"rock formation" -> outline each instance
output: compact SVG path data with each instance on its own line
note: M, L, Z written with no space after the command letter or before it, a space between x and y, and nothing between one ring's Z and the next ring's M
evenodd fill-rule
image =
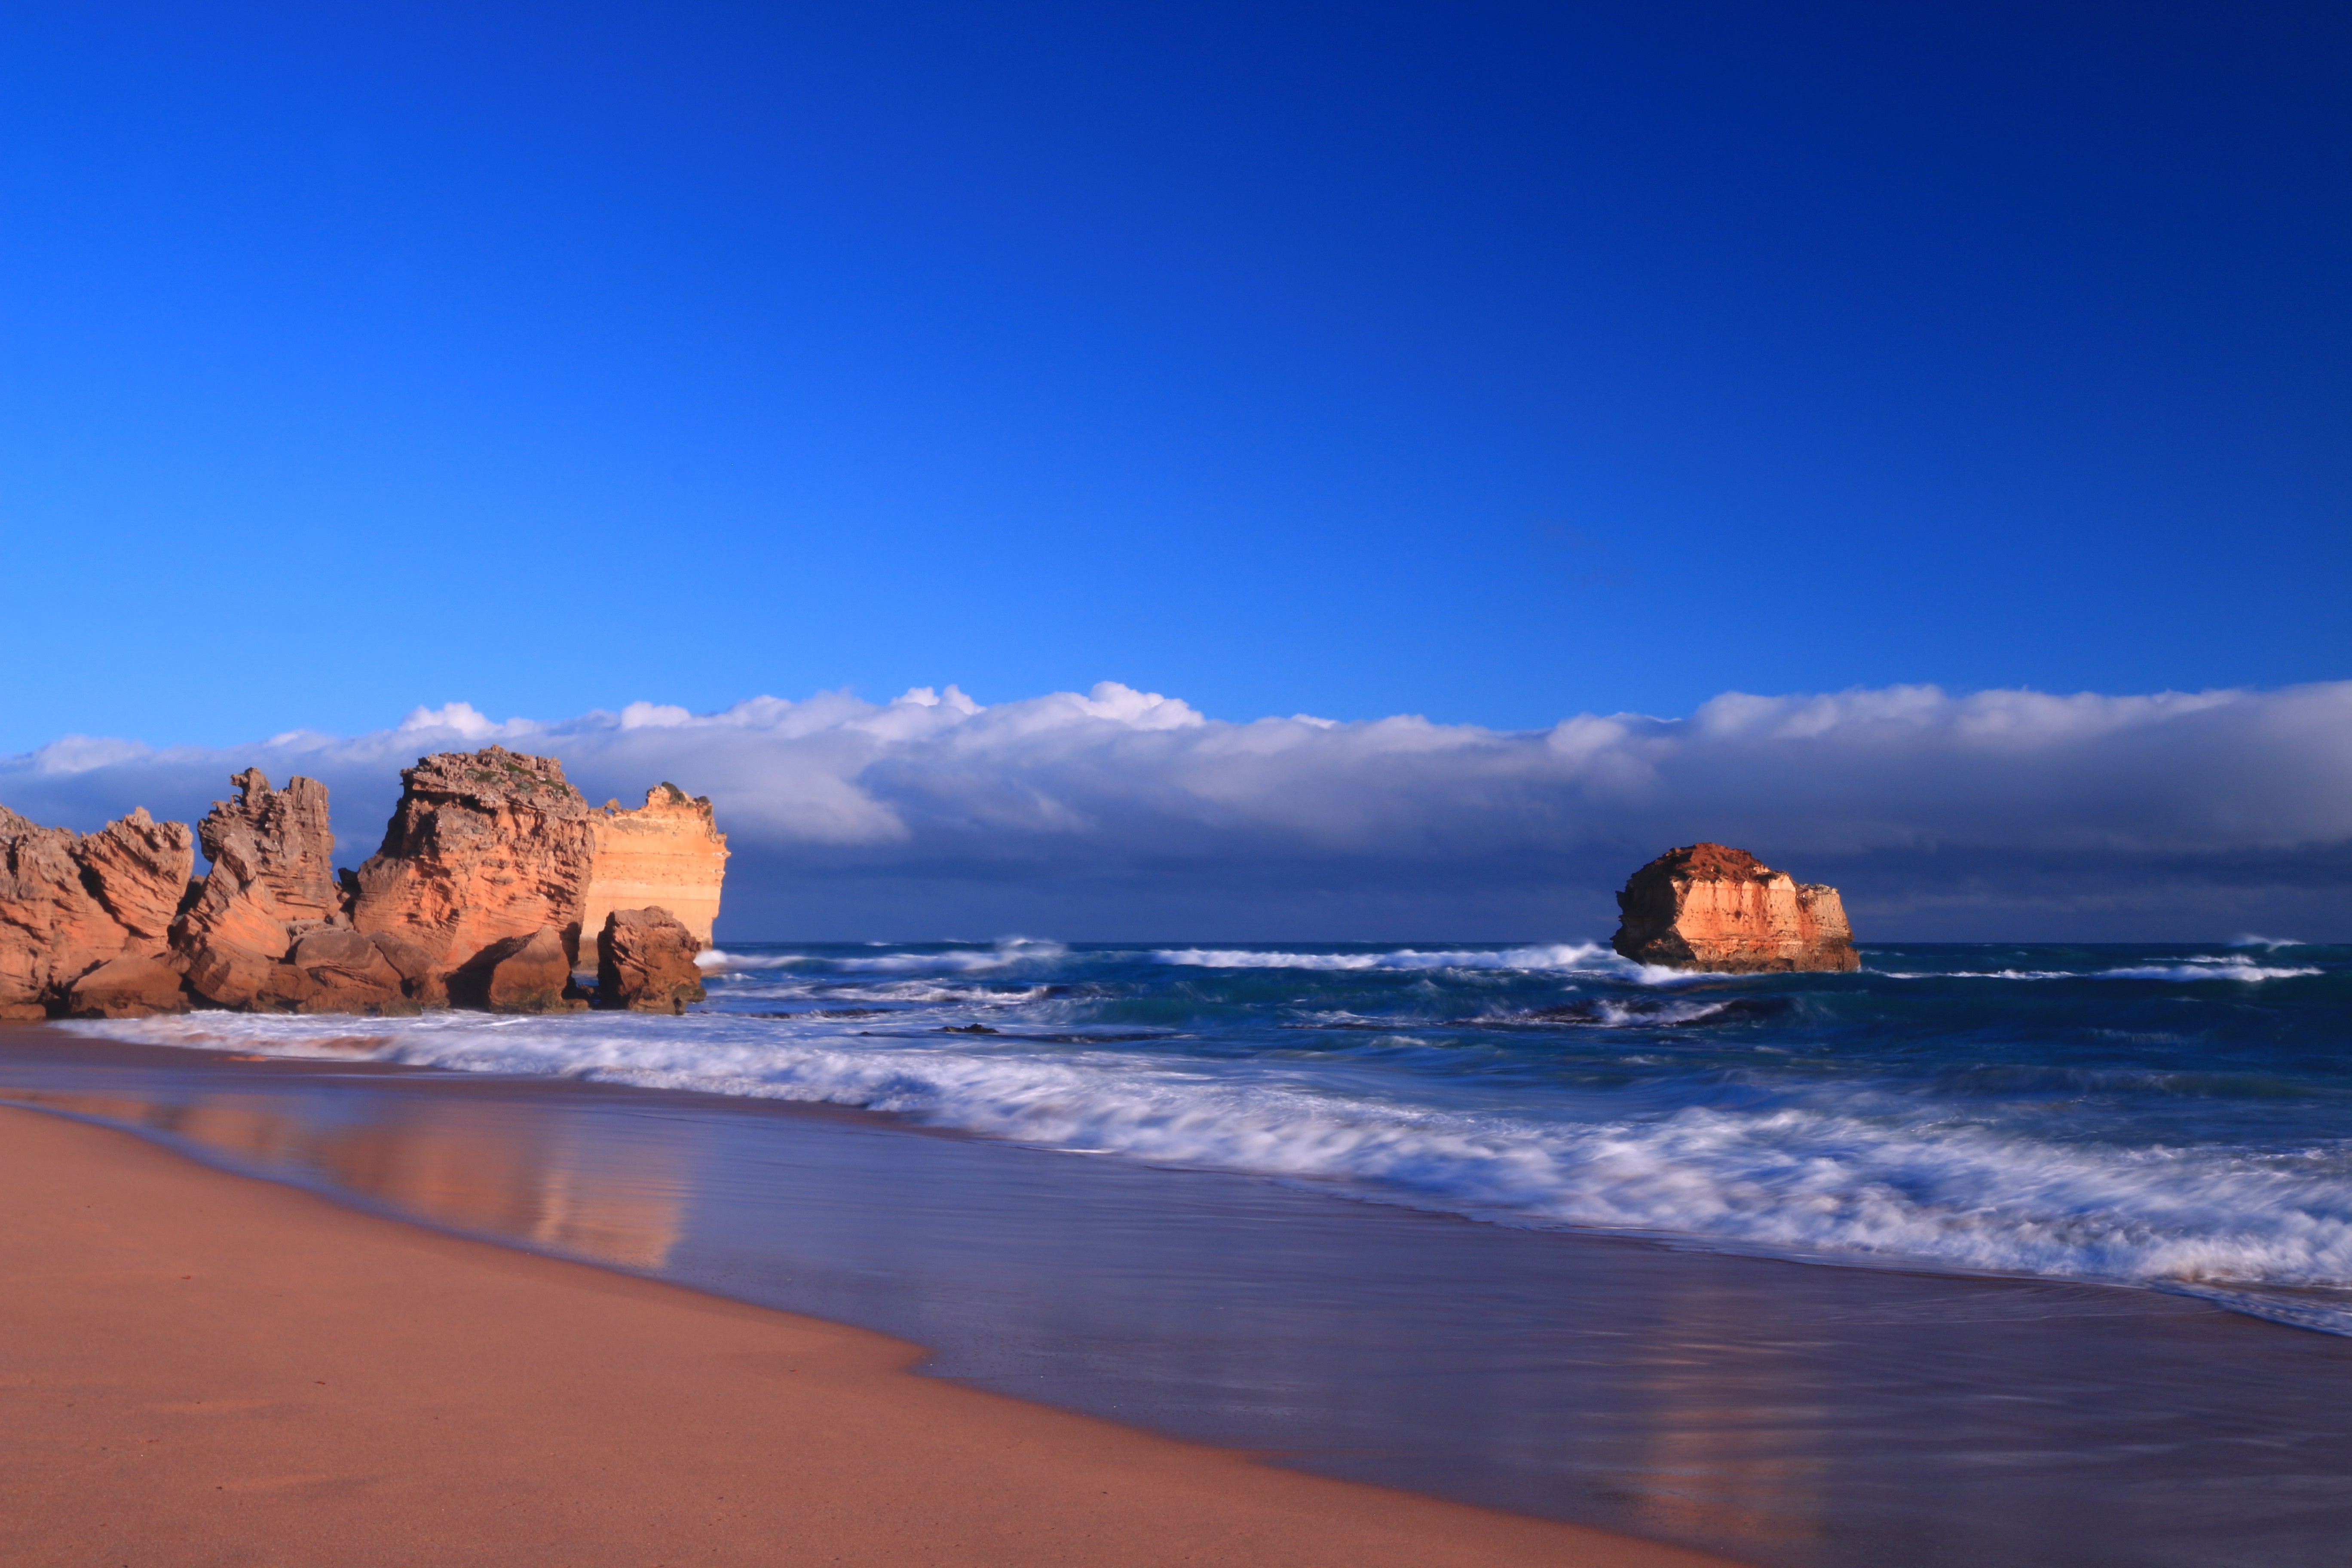
M572 958L565 937L552 925L543 925L532 932L502 938L474 956L447 978L447 987L454 1002L499 1013L538 1013L586 1009L588 998L572 993Z
M89 836L38 826L0 806L0 1019L39 1019L62 1009L75 983L99 966L123 956L152 958L165 952L165 933L188 885L194 843L185 824L154 822L142 808Z
M551 928L568 964L577 960L583 905L595 850L590 808L554 759L525 755L494 745L478 752L433 754L402 773L404 789L377 854L360 866L353 886L352 923L362 931L392 937L418 950L437 975L464 975L452 994L457 1000L488 972L483 956L491 947Z
M180 971L167 956L125 955L108 960L77 979L68 990L62 1011L66 1016L89 1018L134 1018L185 1011L188 1005Z
M681 1013L688 1003L704 1001L706 994L695 956L706 944L667 909L654 907L610 911L596 938L599 1006L656 1012Z
M215 802L197 830L211 868L195 900L173 928L172 942L184 966L188 991L214 1006L250 1010L315 1012L415 1012L417 1005L389 961L352 928L333 868L327 787L316 780L296 775L279 791L256 768L234 776L236 799Z
M135 1016L199 1005L242 1010L394 1014L453 1004L516 1013L580 1008L588 1001L572 984L590 899L597 900L595 933L613 929L611 1005L677 1010L702 995L693 955L708 944L728 852L709 805L664 784L639 811L592 811L555 761L492 748L426 757L403 773L404 790L378 852L354 872L335 872L326 786L299 775L278 791L257 768L235 776L236 798L215 803L194 836L184 823L155 824L142 809L91 836L40 826L0 807L0 1018ZM212 865L201 883L188 879L198 839Z
M1617 953L1637 962L1688 970L1732 973L1857 970L1860 964L1838 890L1826 885L1796 883L1789 875L1762 865L1748 852L1711 842L1670 850L1633 874L1618 898L1622 918L1612 945Z
M691 798L672 784L665 783L648 791L644 807L626 811L613 800L590 818L594 838L593 868L582 915L583 964L608 915L617 910L663 909L686 928L703 948L710 945L729 851L724 836L716 829L711 804L707 797Z

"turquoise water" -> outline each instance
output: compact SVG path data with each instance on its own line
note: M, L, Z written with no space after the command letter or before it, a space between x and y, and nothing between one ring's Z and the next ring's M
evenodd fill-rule
M1873 946L1857 975L1689 976L1633 966L1594 944L1079 944L1009 941L943 944L736 944L709 957L710 1003L687 1018L601 1015L510 1019L457 1014L386 1021L220 1016L70 1027L153 1043L297 1057L337 1057L862 1107L977 1135L1108 1160L1268 1176L1339 1198L1401 1205L1515 1226L1597 1231L1816 1262L2117 1283L2184 1293L2299 1326L2352 1334L2352 951L2306 946Z

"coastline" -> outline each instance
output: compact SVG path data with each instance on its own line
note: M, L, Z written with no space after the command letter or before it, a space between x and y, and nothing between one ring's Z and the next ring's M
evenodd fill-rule
M0 1106L0 1180L13 1197L0 1219L9 1417L0 1431L14 1497L0 1547L22 1563L411 1562L715 1563L1585 1563L1599 1568L1696 1568L1731 1561L1701 1552L1257 1464L1245 1456L910 1373L920 1349L883 1335L365 1214L291 1187L206 1167L128 1132Z

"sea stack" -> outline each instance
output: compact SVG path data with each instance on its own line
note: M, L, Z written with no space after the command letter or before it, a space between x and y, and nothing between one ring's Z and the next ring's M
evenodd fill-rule
M639 810L593 809L564 777L561 762L495 747L418 758L376 854L353 872L335 870L326 785L298 775L278 790L256 768L234 776L235 798L215 802L195 833L138 811L93 835L41 826L0 806L0 1019L142 1016L199 1006L238 1011L394 1015L453 1005L525 1013L585 1009L591 997L575 974L583 965L605 971L604 1006L673 1012L703 998L695 955L709 945L728 853L709 802L664 783ZM202 880L189 880L197 842L212 864Z
M1640 963L1685 970L1723 973L1850 972L1861 967L1839 891L1823 884L1799 884L1788 874L1765 866L1748 852L1713 842L1671 849L1634 873L1618 896L1622 919L1612 946L1619 954Z
M559 954L552 966L567 975L579 958L583 905L595 856L590 805L566 779L560 761L492 746L475 752L431 754L401 773L404 787L378 853L361 865L352 880L352 921L360 931L393 938L424 953L436 994L425 1000L500 1010L547 1010L549 952Z

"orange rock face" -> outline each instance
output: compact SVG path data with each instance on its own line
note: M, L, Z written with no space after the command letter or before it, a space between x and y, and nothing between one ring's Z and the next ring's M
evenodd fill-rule
M215 803L197 832L212 866L195 900L172 930L173 945L184 967L188 991L211 1005L243 1010L325 1013L412 1013L418 1009L398 973L368 939L352 930L332 865L333 845L326 786L299 775L278 791L257 768L233 777L237 797Z
M584 902L595 850L590 809L556 760L517 753L495 745L478 752L429 755L402 774L405 788L378 852L358 869L352 919L360 931L393 937L423 952L444 976L465 968L493 945L552 927L568 963L576 959Z
M354 873L335 871L326 786L299 775L276 790L257 768L235 776L236 798L215 803L194 836L184 824L155 824L142 809L91 836L39 826L0 807L0 1018L135 1016L201 1004L236 1010L391 1014L456 1004L508 1012L568 1010L587 1005L571 981L592 896L600 930L615 909L660 917L641 932L633 922L619 949L628 993L668 1011L702 996L692 956L709 941L727 852L708 803L664 784L639 811L592 812L555 760L490 749L426 757L403 773L405 788L379 852ZM198 838L212 866L200 885L188 882Z
M606 1008L675 1013L707 997L695 957L704 944L668 910L658 907L611 911L597 935L598 1005Z
M1860 964L1838 890L1822 884L1799 884L1789 875L1764 866L1747 851L1710 842L1671 850L1634 873L1618 897L1622 919L1612 945L1619 954L1637 962L1688 970L1729 973L1857 970Z
M62 1010L66 1016L87 1018L135 1018L184 1011L188 1005L183 987L183 976L167 957L124 954L107 961L73 982Z
M237 794L232 801L216 801L198 827L198 837L212 865L197 900L180 921L176 944L189 952L225 943L252 952L273 963L286 955L295 937L306 931L341 921L343 899L333 874L333 838L329 821L328 791L319 781L296 775L283 791L274 790L257 768L233 776Z
M142 808L89 836L42 826L0 806L0 1018L32 1019L64 1011L75 982L100 965L121 956L152 957L164 951L163 931L186 890L194 843L185 824L156 824ZM184 1003L160 991L152 973L142 980L142 994L158 999L150 1011L174 1010Z
M451 996L459 1004L497 1013L532 1014L586 1009L587 999L572 992L572 962L563 936L551 924L526 935L509 936L492 943L447 978Z
M583 962L590 956L583 944L593 942L614 910L658 908L667 912L704 947L710 945L729 852L724 835L718 832L709 798L690 798L672 784L664 784L649 790L643 808L623 811L614 801L590 818L594 838L594 861L583 914Z

